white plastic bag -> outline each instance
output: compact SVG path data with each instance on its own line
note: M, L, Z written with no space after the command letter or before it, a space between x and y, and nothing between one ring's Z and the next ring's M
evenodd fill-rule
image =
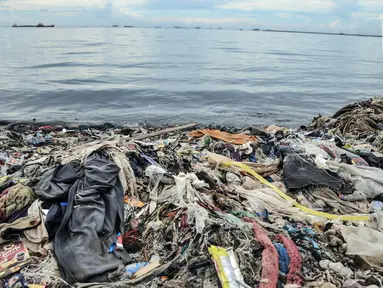
M347 254L352 255L359 255L365 262L379 271L383 272L383 233L364 226L355 227L353 226L341 226L341 230L343 237L347 243Z

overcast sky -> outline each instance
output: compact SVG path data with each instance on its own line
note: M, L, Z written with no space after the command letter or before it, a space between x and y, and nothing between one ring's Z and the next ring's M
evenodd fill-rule
M0 0L0 25L25 24L33 24L39 22L61 26L109 26L114 24L139 26L148 27L157 25L170 26L178 25L183 26L221 27L226 28L263 28L298 29L324 31L381 33L383 14L383 0Z

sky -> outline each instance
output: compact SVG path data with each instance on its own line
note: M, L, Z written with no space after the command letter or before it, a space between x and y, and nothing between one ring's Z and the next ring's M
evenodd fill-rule
M197 26L230 29L250 29L254 28L267 29L296 29L308 31L349 32L382 34L383 0L0 0L0 26L6 26L14 24L34 24L40 22L62 26L93 26L130 25L144 27L162 26L167 27L178 26L193 27Z

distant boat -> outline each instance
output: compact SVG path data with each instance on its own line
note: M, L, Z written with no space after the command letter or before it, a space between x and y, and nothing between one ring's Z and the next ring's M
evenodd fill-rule
M155 26L155 28L163 28L160 26Z
M252 29L252 31L260 31L260 29Z
M196 27L193 29L201 29L201 27Z
M15 24L11 27L20 28L33 28L31 27L40 28L52 28L56 26L54 25L44 25L41 23L36 24L38 25L19 25Z
M219 27L217 28L215 29L217 30L221 30L223 29Z
M123 26L126 28L133 28L133 26Z
M114 25L111 27L115 27L113 28L119 27L119 25Z

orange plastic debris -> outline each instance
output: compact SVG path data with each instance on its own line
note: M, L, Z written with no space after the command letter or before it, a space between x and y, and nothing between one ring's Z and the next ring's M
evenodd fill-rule
M213 138L222 140L229 143L241 145L246 143L250 141L251 142L257 142L257 138L256 137L243 134L232 134L225 132L223 132L218 130L204 129L200 129L202 130L197 130L189 132L187 136L195 137L197 138L202 136L207 135Z
M142 207L146 204L138 200L131 197L125 196L124 199L124 203L128 204L134 207L142 208Z

